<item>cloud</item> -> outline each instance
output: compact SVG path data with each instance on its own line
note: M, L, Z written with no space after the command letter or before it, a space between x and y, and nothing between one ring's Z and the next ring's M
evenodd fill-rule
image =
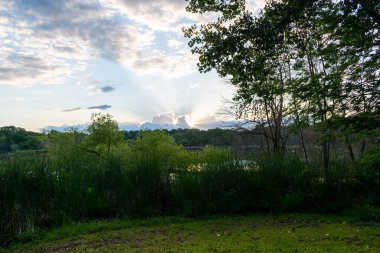
M92 1L76 1L72 0L64 1L21 1L14 1L6 10L6 17L0 21L0 32L3 41L0 47L0 83L15 84L56 83L63 83L77 71L83 69L83 62L94 57L102 57L116 62L120 62L126 57L133 59L133 55L152 40L151 33L139 30L133 26L115 21L112 17L106 14L106 10Z
M188 115L181 115L177 116L172 112L166 112L168 113L159 114L153 117L152 122L145 122L139 125L137 129L152 129L150 130L159 129L169 129L167 130L182 128L182 129L191 128L191 127L204 129L217 128L222 128L232 126L234 122L230 121L226 122L221 120L214 115L210 115L202 118L193 125L190 124L192 118Z
M3 7L1 14L2 18L0 24L0 34L2 38L2 42L0 46L0 83L5 84L31 85L35 83L43 83L47 84L62 83L69 79L71 75L83 70L85 66L83 54L86 49L85 41L77 41L69 36L65 38L64 34L46 37L39 31L38 27L47 23L55 19L60 19L58 12L52 6L54 1L13 1ZM65 5L54 0L55 6ZM40 15L44 15L43 19Z
M172 49L176 50L180 48L183 48L185 46L183 42L175 38L170 38L168 41L168 47Z
M188 75L196 70L196 56L192 55L183 38L180 27L205 20L204 15L194 15L185 11L186 1L178 0L73 0L19 0L17 1L1 1L0 10L0 36L2 40L0 47L0 84L8 84L31 85L38 83L50 84L65 83L87 70L87 63L94 58L100 57L119 64L139 75L149 74L162 76L166 78L176 78ZM249 9L255 10L262 6L263 0L251 0L247 2ZM167 36L167 41L162 41L162 32Z
M120 85L122 83L109 80L108 80L94 79L96 80L84 81L83 81L84 84L81 83L83 82L79 82L76 84L80 87L84 89L91 95L98 95L100 94L113 92L116 88L116 86Z
M81 107L76 107L78 108L67 109L61 111L63 112L68 112L77 111L83 109Z
M195 128L205 129L222 128L230 128L237 125L237 121L233 120L228 120L222 119L218 117L214 114L211 114L197 120L197 121L194 125Z
M183 128L181 129L190 128L190 126L188 122L187 121L187 116L185 115L181 115L183 116L178 116L176 120L177 121L175 125L178 128Z
M74 64L71 65L62 60L56 58L50 55L46 55L37 52L34 54L23 52L15 52L9 51L4 48L0 48L0 83L24 85L30 85L39 82L47 84L61 83L71 74L79 70L78 65Z
M83 86L84 89L88 91L88 94L93 95L107 93L109 93L115 90L115 87L111 86L112 85L108 85L100 87L99 87L96 85L91 85L87 86Z
M114 10L124 14L138 24L146 26L155 31L172 31L177 32L185 24L192 24L195 22L206 22L210 19L215 19L216 15L212 13L197 14L186 12L185 8L188 3L184 0L108 0L104 0L101 2L107 3L108 6ZM263 7L265 3L265 0L246 0L246 9L255 13L259 9Z
M141 128L156 129L169 129L186 128L190 128L190 124L187 121L189 116L185 115L175 116L173 112L168 112L166 113L165 113L154 116L151 122L146 122L140 126Z
M235 126L236 122L232 121L212 121L208 122L204 122L198 123L194 125L195 128L204 129L204 130L218 128L230 128Z
M87 109L92 110L97 109L102 110L106 110L111 108L113 106L109 105L98 105L100 106L95 106L87 107Z
M151 121L141 123L135 122L123 122L119 123L119 129L127 131L136 131L148 129L148 130L167 129L167 130L180 129L197 128L207 130L205 129L222 128L228 128L237 124L237 121L229 120L231 121L224 121L220 120L217 116L213 115L209 115L202 118L192 127L189 123L190 119L190 115L181 115L177 116L172 112L168 112L154 116ZM48 131L52 130L61 131L66 131L71 127L82 129L84 129L89 125L83 124L70 126L66 125L60 126L48 126L44 128L40 129L40 131ZM89 109L96 109L99 107L106 107L107 105L97 106L86 108ZM64 111L74 111L82 108L72 108Z
M250 11L255 14L256 13L258 13L265 5L266 0L246 0L246 9Z
M41 132L48 132L52 131L65 132L72 131L70 130L75 129L79 131L84 131L87 129L88 125L86 124L79 124L75 125L71 125L53 126L47 126L40 129L38 130Z
M159 114L153 117L152 121L150 122L145 122L139 125L138 128L141 129L148 129L152 130L159 129L167 129L169 130L178 128L180 127L176 125L176 119L173 112L167 112L167 113Z
M115 90L115 88L111 86L107 86L109 85L101 87L99 89L102 93L106 93L111 92L114 90Z
M166 113L165 113L157 115L153 117L152 122L154 124L171 125L175 124L174 123L174 113L170 112Z
M197 82L192 84L188 87L191 89L195 89L203 87L202 86L200 82Z
M97 106L91 106L86 108L84 109L90 110L97 110L95 109L102 110L106 110L111 108L113 106L109 105L101 105ZM76 107L76 108L65 109L60 112L71 112L78 111L83 109L85 108L80 107Z
M141 124L134 123L131 127L139 129L148 129L152 130L157 129L169 129L167 130L182 128L182 129L191 128L207 129L220 128L230 128L242 123L242 122L233 119L221 118L214 114L207 115L203 117L198 119L194 122L190 115L176 115L172 112L166 112L154 116L151 121L148 121Z
M161 75L166 78L176 78L188 75L196 71L196 56L192 55L189 51L185 50L179 50L174 53L170 53L164 52L158 50L154 50L148 54L144 52L137 53L137 57L135 61L124 64L132 64L131 67L136 73L141 75L146 74L157 74Z
M163 11L169 10L173 12L181 10L184 5L181 1L166 0L160 1L129 1L57 0L53 1L43 0L18 0L2 6L3 11L0 15L0 33L2 40L0 47L0 83L12 84L63 83L80 71L84 71L86 67L85 62L95 57L100 57L120 64L138 74L158 74L169 78L173 78L189 74L196 69L194 64L182 64L192 60L192 56L189 50L180 50L171 52L163 50L154 50L157 29L143 23L144 19L157 25L157 20L173 20L174 16L160 17ZM179 42L172 39L170 45L179 47ZM118 10L119 5L127 8L122 11ZM146 19L153 15L154 19ZM175 32L180 33L179 28ZM183 47L187 49L185 43Z
M132 0L104 0L111 6L115 9L128 16L132 20L137 23L148 27L151 29L161 31L172 31L177 29L181 20L185 17L191 15L185 11L186 1L178 0L138 0L140 1Z

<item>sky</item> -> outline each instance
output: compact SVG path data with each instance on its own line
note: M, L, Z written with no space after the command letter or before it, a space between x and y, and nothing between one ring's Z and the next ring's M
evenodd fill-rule
M206 22L213 19L215 15L190 14L185 11L186 0L0 0L0 126L13 125L35 131L68 126L87 124L90 120L91 114L100 112L112 114L122 129L133 130L144 128L183 128L194 127L206 129L221 126L225 120L220 113L226 105L224 101L232 98L234 90L213 71L205 74L199 74L196 64L198 56L192 55L181 30L182 27ZM263 5L265 0L247 0L247 8L256 13Z

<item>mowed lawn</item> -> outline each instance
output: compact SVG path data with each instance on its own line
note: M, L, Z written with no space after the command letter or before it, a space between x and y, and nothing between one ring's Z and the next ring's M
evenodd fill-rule
M360 221L340 216L327 216L291 214L289 215L260 215L206 218L200 219L160 218L131 221L127 220L109 221L101 221L71 225L47 232L24 234L18 238L19 242L8 248L0 249L0 252L380 252L380 223L372 221Z

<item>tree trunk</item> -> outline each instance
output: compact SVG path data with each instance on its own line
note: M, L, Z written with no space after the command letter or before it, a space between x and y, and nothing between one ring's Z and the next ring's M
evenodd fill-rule
M309 165L309 162L307 152L304 141L303 130L300 130L300 135L302 147L304 152L305 158L307 165Z
M324 169L327 169L329 165L329 147L328 143L323 143L322 146L322 155L323 165Z
M347 135L345 135L345 139L347 146L347 147L349 151L350 157L352 161L355 161L355 158L351 144Z
M363 155L366 147L366 141L367 140L363 139L361 147L361 155Z

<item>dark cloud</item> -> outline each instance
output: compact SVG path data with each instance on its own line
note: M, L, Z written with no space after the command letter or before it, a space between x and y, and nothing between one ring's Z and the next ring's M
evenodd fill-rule
M104 87L100 87L100 91L103 93L113 92L111 91L115 90L115 88L111 86L102 86Z
M83 109L80 107L76 107L78 108L74 108L62 110L62 112L70 112L79 110Z
M86 108L90 110L96 109L103 110L105 110L109 109L113 106L110 105L101 105L97 106L93 106Z

